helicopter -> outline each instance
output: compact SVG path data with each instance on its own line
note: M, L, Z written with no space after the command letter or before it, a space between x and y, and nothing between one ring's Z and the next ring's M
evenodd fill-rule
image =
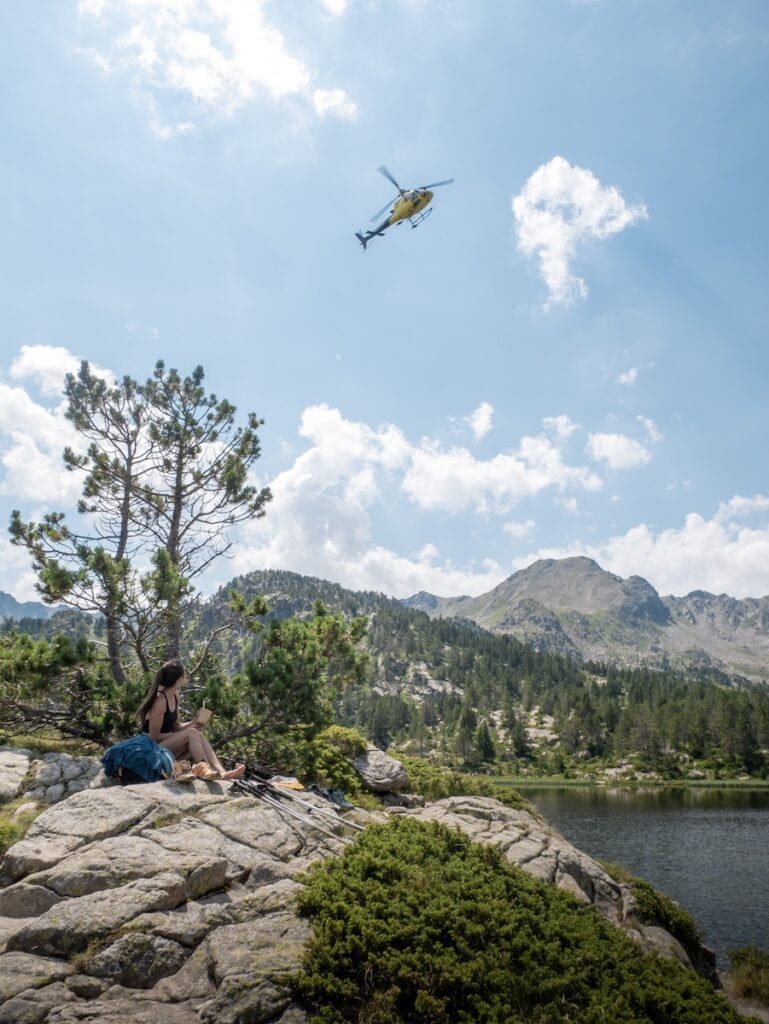
M386 166L382 165L377 169L398 189L398 196L389 202L371 218L372 222L376 221L388 208L392 207L389 216L377 228L368 230L364 233L356 232L357 238L365 250L368 243L375 237L383 237L386 229L405 220L409 220L413 229L431 214L433 208L428 206L433 196L431 189L453 183L453 178L410 189L403 189L394 178Z

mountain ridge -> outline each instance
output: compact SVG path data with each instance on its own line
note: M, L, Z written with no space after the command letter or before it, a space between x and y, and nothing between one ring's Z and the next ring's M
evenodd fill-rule
M423 611L431 617L464 617L493 632L511 635L542 650L567 655L585 661L611 661L626 667L642 664L667 669L712 669L766 683L769 678L769 597L740 599L696 589L683 597L661 596L649 582L636 574L625 579L601 568L592 558L577 556L566 559L542 559L513 574L491 590L476 597L439 597L423 591L403 601L406 607Z
M0 590L0 619L7 618L16 619L28 618L49 619L55 610L39 601L20 602L13 595Z

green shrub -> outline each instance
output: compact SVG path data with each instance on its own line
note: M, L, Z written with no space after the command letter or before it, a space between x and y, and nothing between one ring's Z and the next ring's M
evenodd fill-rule
M529 805L515 790L499 787L487 776L462 772L438 765L423 758L408 756L399 757L409 776L412 791L420 794L428 800L437 800L452 796L477 796L492 797L512 807L528 809Z
M728 987L737 996L769 1006L769 952L764 951L753 945L743 947L729 951L730 968L727 978Z
M318 1024L550 1024L578 1021L582 1024L737 1024L741 1019L707 982L674 962L643 954L638 946L577 900L507 864L496 848L472 843L465 835L436 824L399 817L382 826L371 826L339 858L321 863L306 876L307 887L298 898L300 912L311 919L313 934L305 949L304 972L290 979L296 995L315 1013Z
M357 730L336 725L332 725L320 732L317 738L320 742L337 749L346 757L353 758L365 753L367 749L367 741Z
M347 795L356 794L360 791L360 780L349 759L365 751L367 747L365 739L353 729L331 726L318 733L315 737L297 746L296 750L295 771L304 783L315 782L325 787L342 789Z

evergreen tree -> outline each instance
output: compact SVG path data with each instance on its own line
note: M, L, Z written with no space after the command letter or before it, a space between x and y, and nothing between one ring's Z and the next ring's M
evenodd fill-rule
M476 744L479 757L482 762L493 762L496 758L496 754L495 747L487 724L484 720L478 727L476 735Z
M153 375L143 385L128 377L112 384L95 375L86 361L77 374L66 377L67 416L88 446L83 452L67 448L62 455L66 469L83 473L82 498L78 507L82 525L71 527L60 512L46 513L40 522L25 522L18 511L12 512L11 541L31 552L38 589L47 603L61 603L104 618L110 672L117 683L126 683L126 661L135 658L145 672L152 661L176 657L181 653L183 620L190 607L196 578L232 545L227 528L243 520L262 516L271 494L248 483L248 471L260 454L257 430L262 422L251 412L244 427L235 427L235 407L204 390L202 366L185 378L158 361ZM152 567L143 571L139 563L148 556Z

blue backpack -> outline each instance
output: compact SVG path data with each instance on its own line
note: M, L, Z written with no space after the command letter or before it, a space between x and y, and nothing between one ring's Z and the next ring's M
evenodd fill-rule
M158 781L172 776L175 759L171 751L155 742L147 733L140 733L109 748L101 760L106 776L113 778L118 778L122 784L126 784Z

